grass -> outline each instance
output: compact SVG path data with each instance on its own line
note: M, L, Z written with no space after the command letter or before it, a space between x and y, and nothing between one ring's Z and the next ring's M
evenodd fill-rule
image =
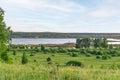
M119 69L115 70L111 69L104 69L88 68L72 67L61 67L57 68L56 66L49 66L37 65L39 66L29 64L25 65L7 64L3 64L2 62L2 65L0 67L0 74L1 72L0 76L1 80L119 80L120 78L119 73L120 75L120 71Z
M106 60L96 59L96 56L87 57L84 55L80 55L77 57L72 57L70 56L66 53L57 53L51 54L53 53L44 54L40 52L39 53L35 53L34 56L30 56L30 53L28 52L25 53L27 54L29 61L29 63L24 65L21 64L21 60L22 54L23 52L18 51L17 54L18 55L12 55L12 52L11 52L8 54L14 58L14 63L12 64L8 64L0 62L0 80L120 80L120 75L119 77L120 71L120 70L117 66L117 68L111 68L115 65L113 64L119 65L120 63L120 58L118 57L112 57L112 59ZM82 68L80 67L65 66L66 62L70 61L71 60L80 61L84 63L85 67ZM48 64L47 60L45 59L49 57L51 57L52 61L52 64ZM61 65L62 66L57 66L57 64Z

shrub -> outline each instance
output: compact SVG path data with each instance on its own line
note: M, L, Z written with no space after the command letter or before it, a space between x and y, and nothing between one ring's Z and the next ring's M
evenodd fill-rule
M98 55L97 54L96 59L100 59L102 57Z
M116 54L111 54L112 58L113 57L119 56Z
M83 66L82 62L76 61L69 61L65 64L68 66L78 66L83 67Z
M46 62L50 62L51 60L51 58L49 56L46 60L48 61Z
M78 57L78 54L76 53L72 53L72 55L70 56L74 57Z
M96 55L103 55L103 51L98 51Z
M13 63L13 58L8 55L7 52L4 52L1 54L1 58L3 62L8 63Z
M24 64L28 63L28 59L25 53L23 53L22 60L22 64Z
M16 55L16 51L14 49L13 54L14 55Z
M62 48L58 48L57 52L60 53L67 53L68 52L67 49Z
M35 60L34 58L34 62L37 62L36 58Z
M89 53L85 53L86 58L87 57L90 57L92 55Z
M43 45L41 45L41 51L45 52L45 46Z
M111 56L109 55L103 55L102 57L102 61L103 60L111 59Z

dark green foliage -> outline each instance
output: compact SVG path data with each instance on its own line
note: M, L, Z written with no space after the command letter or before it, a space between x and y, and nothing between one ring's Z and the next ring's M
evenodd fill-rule
M31 53L30 56L34 56L34 53Z
M71 56L74 57L78 57L78 53L72 53Z
M58 48L57 53L67 53L68 52L67 49L61 48L62 47Z
M0 8L0 53L4 53L2 52L6 51L7 48L5 44L9 41L8 34L8 30L4 21L4 13L3 9Z
M45 46L43 45L41 45L41 51L45 52Z
M78 49L67 49L68 52L80 52L80 50Z
M13 55L16 55L16 51L14 49L13 51Z
M89 48L91 44L91 39L89 38L84 38L82 39L76 39L76 48Z
M50 62L52 60L49 56L46 60L48 61L46 62Z
M83 66L82 62L76 61L69 61L65 64L68 66L78 66L83 67Z
M89 53L85 53L86 58L87 57L90 57L92 55Z
M100 59L101 57L102 56L98 55L97 54L96 59Z
M102 39L101 38L98 38L94 39L94 43L93 41L94 44L95 49L96 48L100 48L102 44Z
M37 62L36 58L35 60L34 58L34 62Z
M112 59L111 58L111 56L109 55L102 55L102 60Z
M22 64L24 64L28 63L28 59L25 52L24 51L22 58Z
M13 58L9 56L7 52L3 52L1 55L1 58L3 62L8 63L13 63Z
M98 55L103 55L104 52L103 51L99 51L95 54Z
M108 47L108 43L107 38L103 38L102 46L103 48L107 48Z

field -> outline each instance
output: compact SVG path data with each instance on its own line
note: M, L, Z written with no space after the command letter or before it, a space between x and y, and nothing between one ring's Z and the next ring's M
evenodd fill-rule
M21 59L23 51L17 51L15 56L14 54L13 56L13 52L11 50L8 54L13 58L13 63L11 64L7 64L3 62L0 63L0 79L3 80L120 80L120 75L119 77L120 71L119 66L120 62L120 58L118 57L111 57L113 58L106 60L98 59L97 60L95 55L91 55L90 57L86 57L85 55L80 55L76 57L72 57L67 53L47 53L39 52L33 53L35 54L31 56L30 57L31 53L27 51L25 52L28 58L28 63L26 64L21 64ZM84 65L83 67L71 66L66 66L66 63L71 60L78 61L79 61L85 64ZM51 58L51 62L47 62L47 60L45 60L49 57Z

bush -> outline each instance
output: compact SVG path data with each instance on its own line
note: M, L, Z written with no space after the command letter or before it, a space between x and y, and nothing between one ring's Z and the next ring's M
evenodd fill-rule
M76 53L72 53L72 55L70 56L74 57L78 57L78 54Z
M45 46L43 45L41 45L41 51L45 52Z
M85 53L86 58L87 57L90 57L92 55L89 53Z
M28 59L25 53L23 53L22 60L22 64L24 64L28 63Z
M36 58L35 60L34 58L34 62L37 62Z
M46 62L50 62L51 60L51 58L49 56L46 60L48 61Z
M62 48L58 48L57 52L60 53L67 53L68 52L67 49Z
M14 55L16 55L16 51L14 49L13 54Z
M109 55L103 55L102 57L102 61L103 60L111 59L111 56Z
M104 54L103 51L99 51L95 54L98 55L103 55Z
M100 59L102 57L98 55L97 54L96 59Z
M65 64L68 66L78 66L83 67L83 66L82 62L76 61L69 61Z
M9 56L7 52L3 52L1 55L1 58L3 62L8 63L13 63L13 58Z

